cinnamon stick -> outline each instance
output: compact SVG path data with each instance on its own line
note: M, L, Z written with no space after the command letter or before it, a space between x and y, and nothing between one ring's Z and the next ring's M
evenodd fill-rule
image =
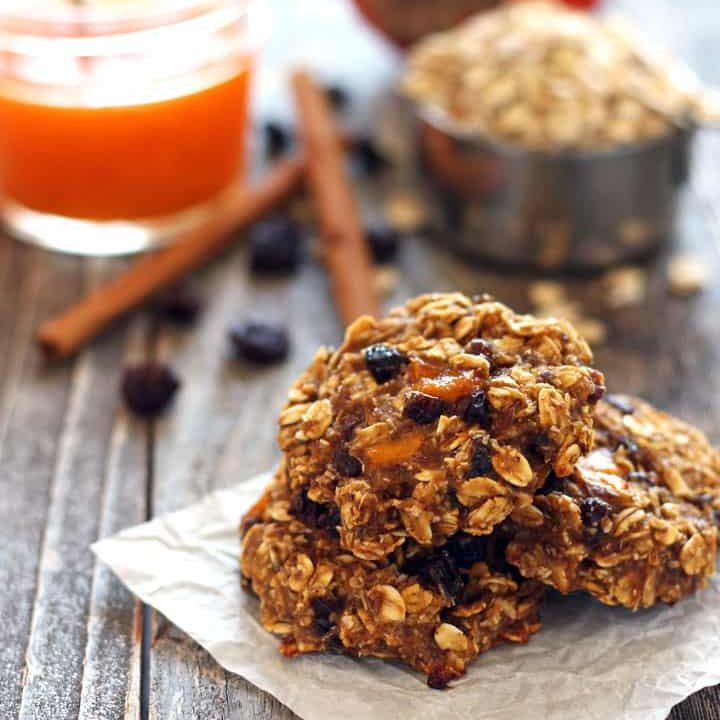
M257 185L237 189L220 204L214 217L204 225L189 232L172 245L153 254L143 256L124 272L57 317L45 322L36 332L36 339L48 359L55 360L71 356L113 321L143 302L160 289L172 284L188 273L204 265L235 242L235 236L230 233L254 222L289 198L302 182L304 162L300 156L279 161Z
M296 105L300 137L305 151L307 180L314 202L324 256L341 320L347 325L363 314L379 315L380 309L373 282L369 250L364 235L359 212L346 172L342 136L335 122L330 104L325 93L305 71L298 71L293 74L292 83Z

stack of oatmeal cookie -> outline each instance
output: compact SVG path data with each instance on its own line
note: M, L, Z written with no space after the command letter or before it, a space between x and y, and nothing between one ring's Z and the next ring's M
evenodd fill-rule
M521 315L486 296L470 298L457 293L420 296L381 320L363 317L348 328L344 343L336 350L322 349L292 389L279 421L283 460L269 488L243 522L242 573L260 599L263 626L282 637L283 655L322 651L398 659L427 674L431 687L441 687L463 674L473 658L501 641L525 642L540 628L539 611L546 585L565 593L582 590L608 604L637 608L673 602L705 586L715 570L720 492L720 456L700 432L632 397L604 396L603 374L592 368L591 350L568 322Z

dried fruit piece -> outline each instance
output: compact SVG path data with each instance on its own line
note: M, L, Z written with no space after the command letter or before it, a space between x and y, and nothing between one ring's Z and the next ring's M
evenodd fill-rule
M463 416L466 422L484 427L488 425L490 417L489 412L489 407L486 393L482 390L476 390L470 395L468 403L464 411Z
M493 473L493 467L491 459L491 455L488 447L481 442L476 442L473 449L470 461L468 476L470 478L480 476L484 476Z
M366 450L366 454L369 460L379 465L389 465L403 462L410 459L421 447L423 438L420 434L407 434L399 438L374 445L370 447Z
M356 139L352 145L351 156L354 166L362 173L371 176L373 176L383 171L390 165L389 161L377 147L373 139L367 136L363 136Z
M338 508L333 504L323 504L312 501L307 495L307 491L302 491L295 494L291 501L289 510L290 514L309 527L335 532L337 527L340 523L340 516Z
M121 388L123 397L129 409L139 416L148 418L160 414L168 407L181 385L180 380L169 366L163 363L155 362L149 362L127 367L124 372Z
M444 400L451 402L457 401L471 391L475 385L475 381L470 376L453 374L448 372L433 378L425 378L418 383L419 390L425 393Z
M369 347L365 350L365 358L368 369L373 376L377 383L382 384L392 379L398 375L402 368L408 361L408 357L395 348L384 344L376 344Z
M416 391L411 391L406 394L404 409L404 415L419 424L430 424L436 421L443 413L446 407L445 403L442 399Z
M403 572L417 576L430 588L436 588L446 599L454 604L459 600L465 585L454 558L446 549L442 548L428 553L420 553L409 560L403 565Z
M587 527L597 527L602 520L610 515L612 509L610 505L602 499L594 497L586 497L580 504L580 508L583 524Z
M314 615L314 624L320 634L323 635L331 631L335 625L332 616L338 614L341 609L341 604L335 597L315 597L310 600Z
M348 105L350 98L348 91L343 87L337 84L332 84L325 87L326 94L331 104L335 110L343 110Z
M334 464L338 472L345 477L359 477L362 473L362 464L357 458L353 456L345 449L338 449L334 455Z
M395 229L384 223L373 223L366 228L365 232L366 238L369 244L373 260L377 263L385 263L393 261L397 256L400 238L400 233Z
M164 319L178 325L189 325L194 322L202 308L202 298L188 287L183 285L176 285L158 294L152 305Z
M257 364L268 364L275 363L285 360L289 352L290 343L287 331L283 325L257 321L250 321L234 326L230 332L230 339L237 355L246 361Z
M292 141L292 136L289 130L284 126L276 122L271 121L264 123L263 132L265 139L265 147L266 153L269 158L273 158L287 151Z
M299 225L288 218L283 216L276 216L255 224L250 233L250 267L253 272L280 273L286 273L294 271L300 263L302 235Z

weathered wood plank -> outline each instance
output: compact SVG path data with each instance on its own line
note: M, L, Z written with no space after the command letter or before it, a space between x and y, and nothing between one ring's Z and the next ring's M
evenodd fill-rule
M155 513L168 511L191 502L212 489L236 483L270 467L277 459L274 418L285 400L288 385L322 342L337 340L339 331L323 285L326 281L317 269L309 266L295 279L254 282L247 277L245 252L239 251L211 270L203 279L204 295L213 301L192 333L165 331L159 345L159 354L174 365L185 382L174 412L157 425L155 468ZM253 705L257 691L242 680L219 669L207 655L182 635L155 629L159 636L152 642L150 718L181 717L225 718L239 717L237 707L246 709L270 701L258 699ZM230 324L253 314L259 317L273 317L288 323L294 343L291 361L275 368L255 369L244 367L230 357L226 336ZM274 705L273 717L290 717L279 705Z
M97 720L119 717L132 687L128 677L133 650L134 601L115 584L96 585L94 599L114 603L116 607L93 604L93 615L89 615L93 586L94 559L88 547L98 536L101 522L112 529L143 519L145 457L125 453L128 445L144 448L142 428L128 431L126 417L117 414L118 400L117 386L124 355L124 333L118 331L80 356L73 368L67 411L58 438L50 484L49 502L37 576L32 623L26 655L24 689L18 718L28 720L43 717L78 718L84 669L91 675L103 670L103 684L94 688L94 693L111 695L92 716ZM81 292L85 292L109 277L110 263L91 262ZM101 659L92 645L87 647L88 635L95 640L96 630L91 624L111 623ZM124 485L120 494L116 486L120 481ZM113 608L117 617L106 617ZM121 479L116 476L121 471L127 473ZM120 517L106 517L115 511Z
M96 563L94 568L87 620L87 640L84 653L82 682L78 720L111 720L123 718L140 720L140 657L142 637L142 621L141 606L108 568ZM102 501L99 511L98 537L105 537L146 519L145 494L147 457L146 428L142 423L132 421L123 411L115 415L105 469ZM146 327L142 321L131 326L126 361L133 362L144 357L146 352Z
M71 379L71 368L43 370L31 344L30 335L36 320L77 296L81 282L79 261L65 258L58 261L37 250L23 247L24 274L10 274L9 282L22 288L7 293L8 297L17 299L17 304L4 310L16 314L11 346L5 350L10 356L7 366L0 417L0 542L3 548L3 561L0 565L0 662L0 718L16 718L19 710L25 670L25 658L36 591L38 566L51 490L51 482L68 402Z

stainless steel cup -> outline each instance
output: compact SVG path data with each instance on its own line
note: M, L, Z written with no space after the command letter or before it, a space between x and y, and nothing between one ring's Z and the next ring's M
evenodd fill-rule
M595 270L648 256L671 235L679 191L688 176L693 129L677 129L667 136L637 145L594 151L564 151L555 153L508 146L450 129L430 114L421 119L420 136L423 169L440 202L441 228L438 239L471 259L551 270Z

